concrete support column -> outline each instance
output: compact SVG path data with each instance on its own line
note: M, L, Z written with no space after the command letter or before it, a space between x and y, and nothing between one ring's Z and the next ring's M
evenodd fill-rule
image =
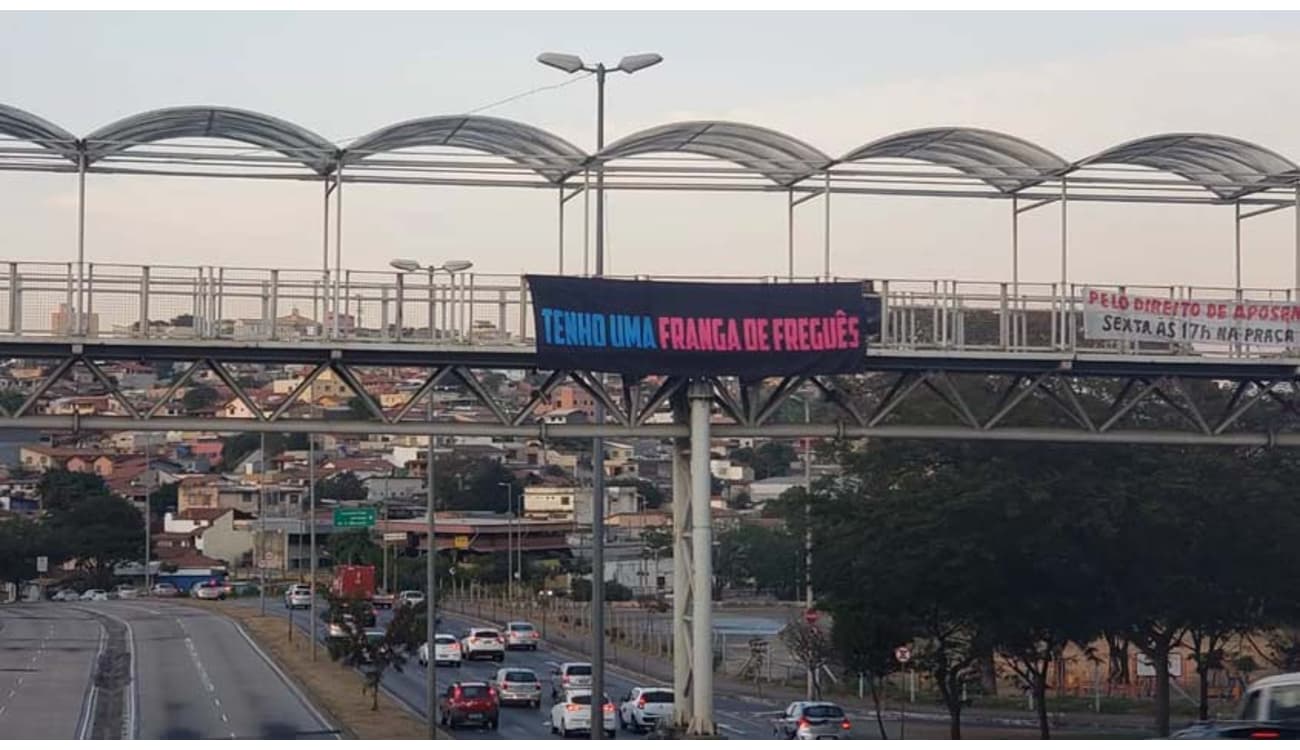
M691 522L691 545L693 554L692 651L694 715L688 727L688 735L709 736L717 734L713 716L712 631L712 534L710 496L710 418L713 392L707 382L692 382L689 394L690 408Z

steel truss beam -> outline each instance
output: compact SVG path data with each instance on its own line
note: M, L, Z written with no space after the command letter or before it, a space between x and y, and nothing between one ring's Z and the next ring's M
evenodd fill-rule
M784 377L752 382L723 377L708 378L716 416L713 434L718 438L757 437L965 439L1244 445L1300 445L1300 382L1293 371L1285 374L1264 368L1258 376L1235 372L1195 378L1183 370L1162 374L1153 369L1123 377L1085 373L1053 363L1003 372L982 372L933 366L880 372L864 377ZM392 415L385 414L356 373L355 365L335 359L311 362L313 368L273 410L257 404L224 363L211 358L194 358L158 401L147 407L131 402L109 378L96 357L76 354L59 358L44 379L12 414L0 413L0 426L51 431L201 429L234 432L328 432L346 434L482 435L541 438L678 438L687 435L679 425L647 422L683 394L686 378L602 378L585 371L551 371L518 412L498 403L469 365L439 364L405 404ZM166 417L162 409L206 366L252 414L253 418L210 418ZM97 382L95 388L111 395L120 413L66 415L40 414L38 404L81 363ZM292 408L327 369L367 404L368 418L323 421L314 417L291 416ZM605 407L611 419L603 425L543 425L534 412L564 380L571 380ZM452 377L483 406L479 423L427 422L414 407ZM793 393L812 387L832 409L821 411L810 425L773 422L774 417ZM965 378L972 378L985 397L976 399ZM922 412L910 407L929 404Z

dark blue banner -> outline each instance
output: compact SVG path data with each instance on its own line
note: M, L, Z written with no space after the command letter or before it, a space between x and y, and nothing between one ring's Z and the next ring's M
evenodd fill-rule
M880 300L861 283L702 283L636 281L532 275L527 277L532 295L539 367L546 369L574 369L642 375L736 375L747 378L773 376L848 373L863 370L868 339L877 334L880 323Z

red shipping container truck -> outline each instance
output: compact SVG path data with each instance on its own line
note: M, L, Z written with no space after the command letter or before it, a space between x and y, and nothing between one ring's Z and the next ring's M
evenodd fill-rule
M371 600L375 590L375 567L371 565L340 565L335 567L334 576L331 586L331 594L336 597Z

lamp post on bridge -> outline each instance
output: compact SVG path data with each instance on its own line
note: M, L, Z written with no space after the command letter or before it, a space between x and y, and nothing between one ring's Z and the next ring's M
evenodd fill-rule
M426 646L428 653L426 668L426 727L429 739L436 739L437 723L436 646L436 605L435 572L436 538L434 470L435 437L430 431L426 461L426 528L427 542L426 565ZM473 262L466 260L448 260L437 266L425 266L416 261L407 259L395 259L389 262L393 268L406 273L422 271L428 271L431 280L436 272L443 271L452 276L473 267ZM431 388L426 396L426 421L432 422L433 392ZM429 324L431 338L435 330L431 308ZM430 296L434 292L430 284Z
M593 638L592 663L592 696L604 695L604 623L603 560L605 496L604 487L604 457L603 438L593 438L592 533L591 617ZM623 57L617 66L610 68L603 63L587 64L577 55L548 52L537 56L538 63L569 73L586 72L595 75L597 86L597 115L596 150L598 154L604 147L605 103L605 85L607 73L613 71L631 74L662 62L662 56L655 53L637 54ZM596 178L595 243L595 277L604 275L604 163L598 159L595 164ZM598 399L594 409L594 422L599 425L605 422L605 408ZM602 732L591 732L592 739L601 740Z

